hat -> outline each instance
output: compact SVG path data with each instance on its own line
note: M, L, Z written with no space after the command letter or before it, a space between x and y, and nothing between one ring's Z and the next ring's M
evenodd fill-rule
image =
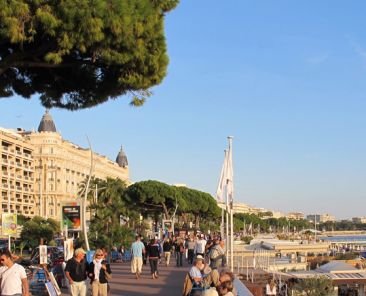
M86 254L86 252L81 248L79 248L75 250L74 253L76 255L80 254L78 253Z
M197 255L196 258L196 260L204 260L203 256L201 255Z

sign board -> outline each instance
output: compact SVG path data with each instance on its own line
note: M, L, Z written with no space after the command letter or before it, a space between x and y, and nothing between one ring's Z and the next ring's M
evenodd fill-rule
M47 250L47 245L40 245L39 248L39 262L42 266L42 264L46 264L49 262L47 262L48 257Z
M73 257L74 249L73 243L73 239L68 239L64 241L64 258L65 262L66 262Z
M54 286L53 285L51 281L49 281L45 283L46 288L49 296L56 296L58 295L56 291Z
M53 286L55 291L58 296L62 294L58 284L52 272L49 272L48 274L50 282L51 282Z
M17 215L12 213L3 213L2 216L2 235L13 236L15 236L17 233Z
M66 206L62 206L62 212L63 226L67 225L68 232L69 231L80 231L81 229L80 207L79 205L64 205Z
M163 230L163 234L166 236L169 236L169 233L174 233L174 225L172 220L163 220L162 223Z

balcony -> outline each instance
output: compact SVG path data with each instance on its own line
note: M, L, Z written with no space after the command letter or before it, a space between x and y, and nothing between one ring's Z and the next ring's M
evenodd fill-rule
M26 165L25 164L23 168L28 171L34 171L34 168L30 166Z
M22 155L24 154L20 151L16 150L16 154L18 155Z
M5 183L2 183L2 188L9 188L9 185Z
M9 164L9 161L8 160L3 158L2 161L2 163L7 164Z
M16 188L18 191L22 191L22 187L18 186L16 186Z
M2 146L2 150L7 151L10 149L6 146Z
M22 178L22 176L18 175L17 174L16 179L17 179L21 180Z

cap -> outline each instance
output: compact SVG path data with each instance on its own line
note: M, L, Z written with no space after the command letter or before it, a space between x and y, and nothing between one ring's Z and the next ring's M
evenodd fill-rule
M201 255L197 255L196 258L196 260L204 260L203 256Z
M75 250L74 253L76 255L80 254L78 253L86 254L86 252L81 248L79 248Z

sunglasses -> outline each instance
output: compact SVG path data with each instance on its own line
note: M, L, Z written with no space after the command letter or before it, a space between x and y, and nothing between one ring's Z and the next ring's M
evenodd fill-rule
M96 256L103 256L103 254L96 254Z
M0 259L0 263L1 262L5 261L5 259Z

